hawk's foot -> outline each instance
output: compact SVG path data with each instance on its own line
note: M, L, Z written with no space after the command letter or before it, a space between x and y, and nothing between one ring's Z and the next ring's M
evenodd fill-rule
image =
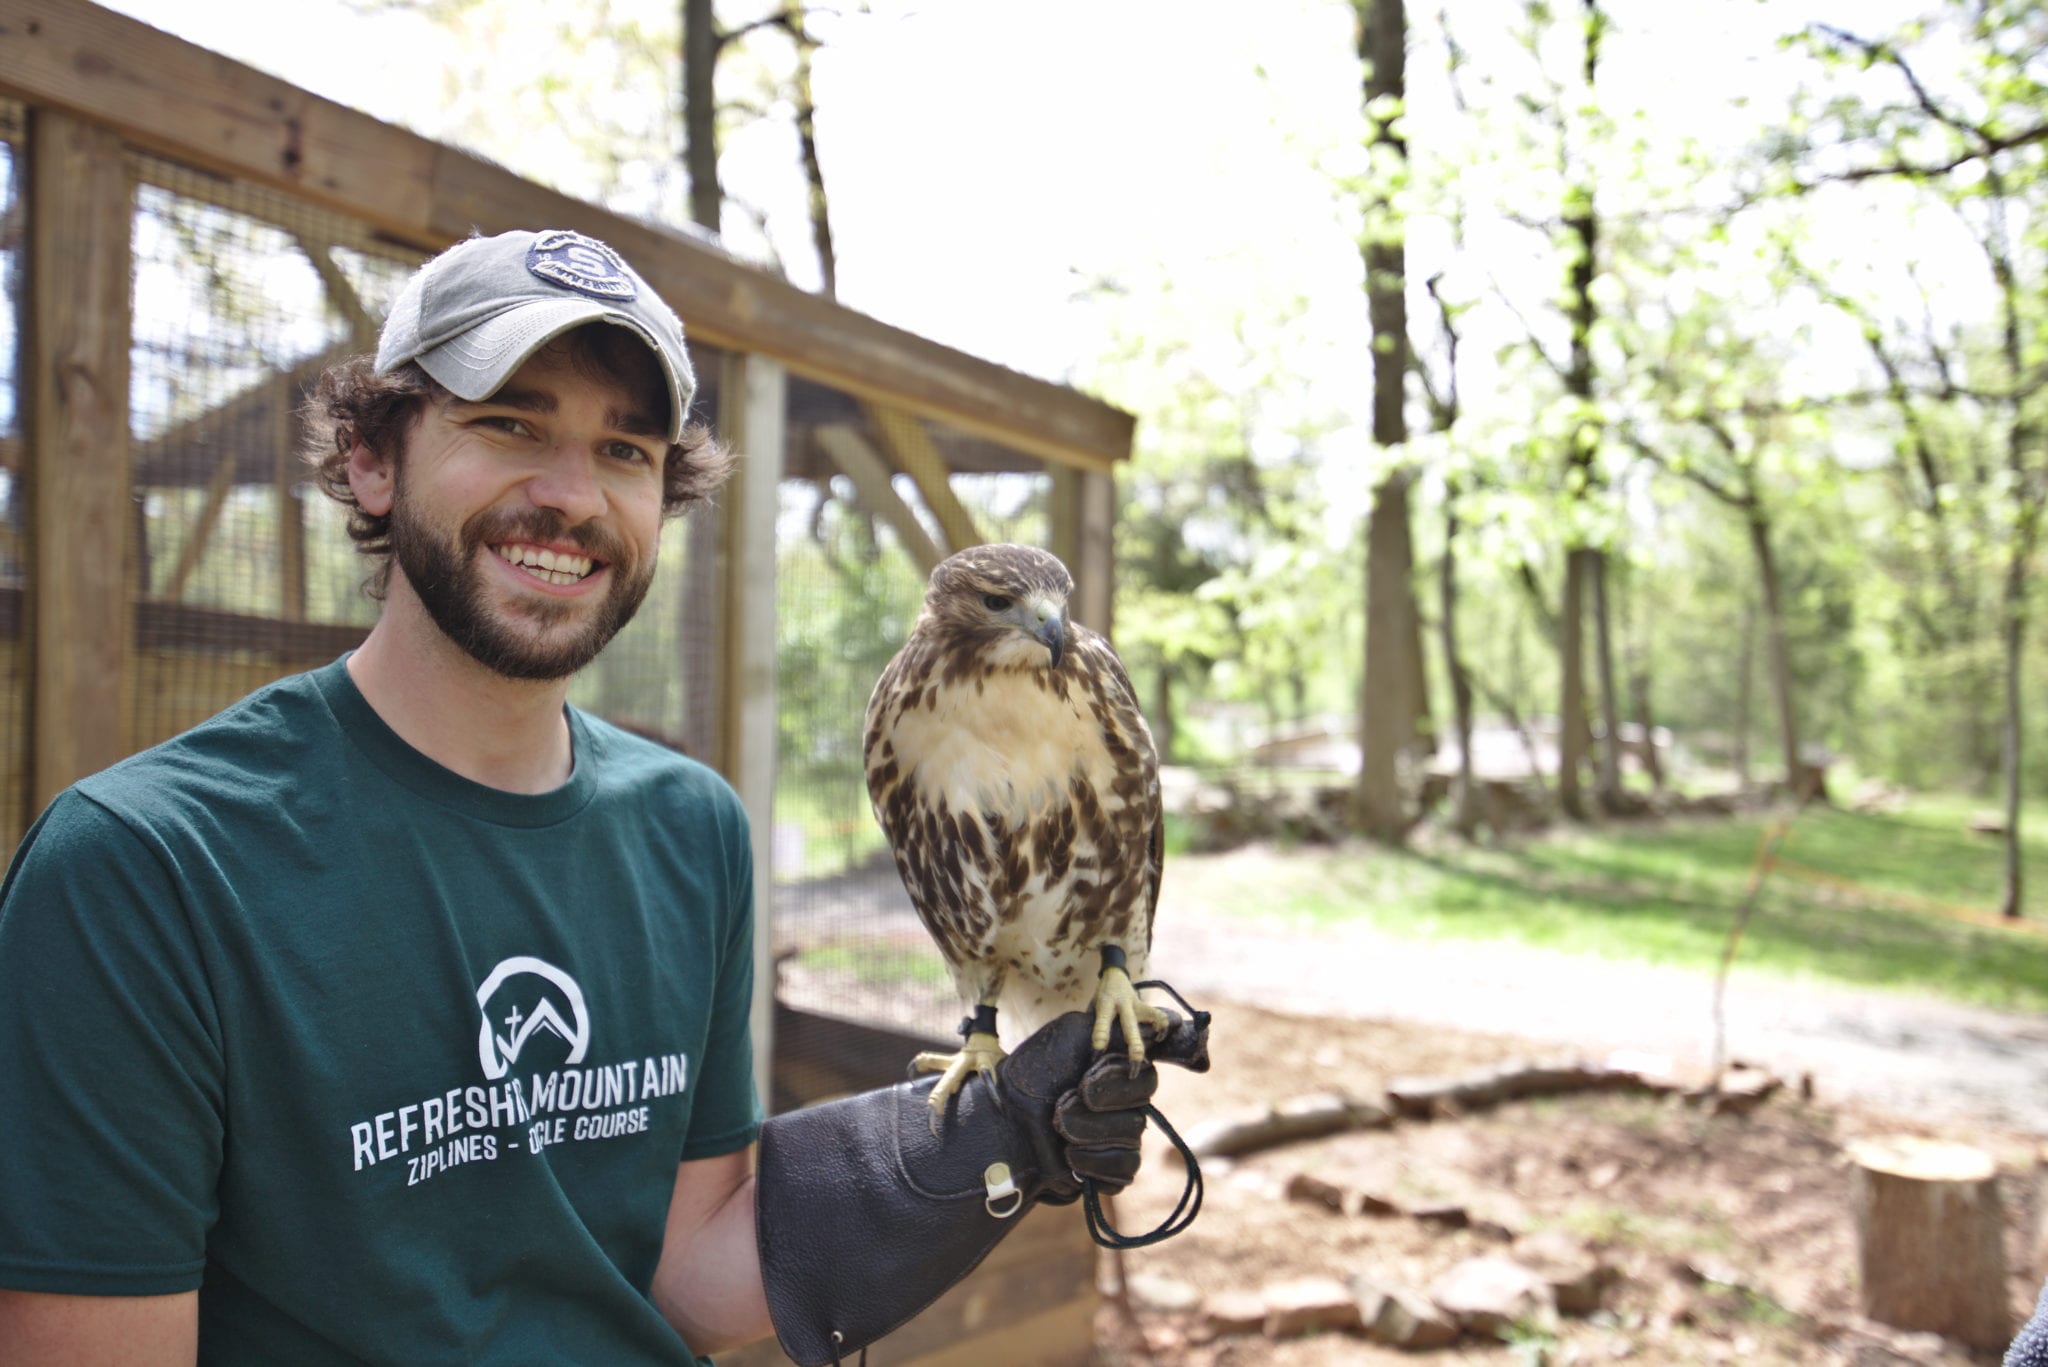
M1110 946L1104 949L1105 964L1096 990L1092 1047L1099 1052L1109 1047L1113 1025L1120 1023L1129 1058L1134 1066L1145 1061L1145 1046L1140 1027L1148 1024L1159 1030L1166 1030L1174 1018L1167 1012L1142 1000L1122 962L1122 952Z
M1007 1056L993 1032L973 1031L968 1034L961 1050L955 1053L926 1052L916 1055L911 1066L915 1072L941 1072L942 1076L928 1097L930 1127L935 1136L938 1131L938 1122L950 1097L960 1089L970 1075L979 1072L992 1088L995 1083L994 1068Z

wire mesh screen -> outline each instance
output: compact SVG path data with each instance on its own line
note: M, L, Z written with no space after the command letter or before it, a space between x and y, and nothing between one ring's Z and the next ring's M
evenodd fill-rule
M1048 544L1050 480L1038 461L943 425L856 399L820 385L798 380L791 385L788 450L778 535L778 757L774 829L778 995L791 1006L941 1037L949 1033L962 1012L942 962L914 914L867 801L863 769L863 721L869 693L916 620L929 568L951 550L993 539Z
M135 509L132 543L137 576L136 671L126 742L140 749L204 719L266 681L330 660L360 639L375 611L360 590L367 568L299 464L300 411L307 387L327 365L373 347L376 324L418 257L375 242L356 224L282 196L242 187L153 158L138 158L134 219L130 411Z
M716 508L701 506L664 526L654 582L634 619L572 683L571 702L648 738L711 764L717 761L719 735L713 700L715 685L714 655L721 633L717 576L718 530ZM690 359L701 384L692 411L700 422L716 410L724 357L718 350L692 342Z
M28 819L25 776L28 768L28 660L22 637L23 603L28 590L22 544L26 518L20 474L24 464L19 394L20 322L25 254L21 249L26 214L20 192L20 152L25 130L24 108L12 101L0 101L0 770L9 780L0 784L0 838L9 852L20 839Z

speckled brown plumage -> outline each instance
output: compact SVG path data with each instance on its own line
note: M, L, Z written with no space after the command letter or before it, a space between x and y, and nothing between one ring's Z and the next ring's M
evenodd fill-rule
M1106 639L1064 618L1072 581L1059 559L1030 547L992 544L957 553L934 569L917 625L876 686L866 715L865 764L871 800L915 909L940 948L964 1003L998 1005L1003 1037L1013 1042L1064 1011L1087 1008L1096 993L1100 947L1112 943L1125 950L1133 980L1145 975L1160 884L1163 829L1156 752L1127 675ZM1056 668L1041 623L1057 615L1065 632Z

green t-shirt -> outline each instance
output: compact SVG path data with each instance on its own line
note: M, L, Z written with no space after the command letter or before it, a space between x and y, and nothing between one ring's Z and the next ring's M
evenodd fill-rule
M517 796L470 782L412 750L376 716L339 663L265 688L195 730L79 783L44 812L18 852L0 899L0 1287L141 1296L199 1289L203 1362L675 1363L692 1356L648 1300L678 1161L730 1153L754 1141L760 1120L749 1055L752 878L745 812L709 769L571 709L574 776L557 791Z

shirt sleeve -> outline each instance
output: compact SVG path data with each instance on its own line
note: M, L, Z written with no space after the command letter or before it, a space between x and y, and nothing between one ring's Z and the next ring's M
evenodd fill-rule
M52 804L25 838L0 892L0 1188L0 1287L72 1294L145 1295L192 1290L201 1282L207 1233L214 1221L223 1145L224 1058L208 979L179 892L162 859L122 821L90 799L71 791Z
M745 1147L757 1138L763 1115L755 1084L751 1028L753 985L754 886L749 826L736 797L730 799L725 830L729 899L724 911L726 927L714 988L713 1013L682 1158L686 1160L718 1156Z

